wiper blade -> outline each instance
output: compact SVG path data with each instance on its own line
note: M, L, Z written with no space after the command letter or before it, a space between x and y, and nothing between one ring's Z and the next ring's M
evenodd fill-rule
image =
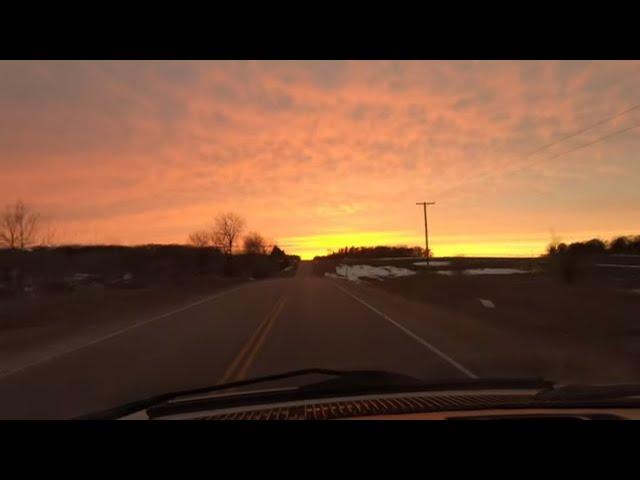
M413 388L427 391L432 390L445 390L451 388L504 388L537 389L550 388L554 383L539 378L527 379L517 378L469 379L429 382L409 376L386 371L364 370L341 370L314 368L293 371L211 386L171 392L128 403L118 407L76 418L85 420L100 419L116 419L140 411L188 410L193 407L206 405L216 399L185 399L175 403L168 403L173 400L246 386L309 375L325 375L337 378L316 382L293 388L298 396L342 394L360 394L368 392L397 392ZM237 392L240 397L244 392ZM278 396L285 396L282 391Z
M314 368L298 370L273 375L258 377L246 380L227 383L197 388L166 393L127 403L117 407L103 411L82 416L76 418L76 420L116 419L151 407L158 404L172 400L178 397L196 395L208 393L262 383L284 379L316 374L322 375L337 376L343 375L351 372L329 369Z
M544 390L535 395L534 400L551 401L583 401L625 398L636 396L640 396L640 384L621 384L619 385L568 385Z
M277 391L241 392L236 395L222 397L216 396L205 398L181 398L149 407L146 411L148 417L157 418L180 414L190 414L200 411L215 410L245 406L266 405L274 403L303 401L313 399L327 399L348 396L395 394L410 392L429 392L455 390L538 390L549 387L553 383L539 379L469 379L428 382L404 375L381 371L348 371L332 379L308 384L300 387Z
M310 392L334 391L332 392L372 390L382 392L382 390L395 391L399 389L414 388L419 390L430 391L462 388L479 389L485 388L494 389L545 389L553 386L553 382L538 378L464 378L466 379L428 381L405 375L380 371L352 371L331 379L306 385L297 389L301 391Z

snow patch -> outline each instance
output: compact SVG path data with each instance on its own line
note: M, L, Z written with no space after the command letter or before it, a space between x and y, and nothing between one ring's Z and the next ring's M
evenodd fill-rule
M518 274L529 273L529 271L520 269L510 268L481 268L477 269L467 269L462 271L466 275L497 275Z
M450 265L450 261L440 261L434 260L436 261L425 262L427 261L414 262L413 265L418 266L434 266L438 267L441 266L446 266Z
M434 272L441 275L451 276L455 274L455 272L451 270L441 270Z
M491 308L491 309L495 308L495 305L491 300L487 299L478 298L478 299L482 305L486 308Z
M621 268L640 269L640 265L631 265L611 264L596 264L597 267L608 267Z
M357 282L362 278L367 278L381 280L384 278L392 278L405 276L416 275L415 271L409 269L392 266L380 266L358 265L340 265L336 267L336 274L327 273L324 275L336 278L345 278L351 281Z
M383 257L375 258L375 260L387 261L390 260L408 260L424 258L424 257L409 256L406 256L402 257Z
M529 271L525 270L510 268L480 268L476 269L468 269L456 271L452 270L441 270L434 272L438 274L450 276L454 275L458 273L466 275L496 275L519 274L523 274L530 273Z
M338 278L336 279L344 278L334 273L326 272L324 275L324 276L332 278Z

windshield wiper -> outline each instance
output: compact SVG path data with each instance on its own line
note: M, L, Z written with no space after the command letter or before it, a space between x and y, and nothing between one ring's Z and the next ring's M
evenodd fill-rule
M421 390L441 390L461 388L477 389L486 388L547 389L553 387L553 382L538 378L470 378L450 380L427 381L404 375L382 371L351 371L337 377L297 388L301 391L317 393L322 392L332 392L337 393L346 392L351 393L355 391L359 392L374 391L382 393L386 391L392 392L409 388L415 388Z
M450 388L550 388L554 383L540 379L469 379L428 382L409 376L386 371L364 370L339 370L314 368L298 370L239 381L193 389L171 392L128 403L112 409L80 417L77 419L116 419L143 410L152 409L157 412L168 410L178 410L185 411L205 406L219 398L188 399L175 403L166 403L174 400L178 400L182 397L187 397L291 378L313 375L327 375L335 378L290 388L295 391L294 396L350 394L397 392L411 388L427 390L444 390ZM249 396L252 392L238 392L238 396ZM284 396L286 392L278 391L272 395ZM269 392L258 392L263 397L269 396Z
M106 419L113 419L122 417L141 410L144 410L154 405L172 400L178 397L197 395L262 383L284 379L316 374L322 375L337 376L343 375L348 372L330 369L305 369L292 371L273 375L258 377L251 379L191 389L170 392L127 403L117 407L103 411L82 416L75 418L79 420Z
M544 390L535 395L533 400L552 401L584 401L617 399L640 396L640 384L623 384L619 385L568 385Z

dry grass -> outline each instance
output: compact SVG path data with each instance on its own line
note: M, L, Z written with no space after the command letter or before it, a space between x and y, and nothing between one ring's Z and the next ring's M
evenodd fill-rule
M595 260L583 260L573 265L572 281L567 283L563 267L543 258L531 259L449 258L450 265L430 268L411 266L415 259L386 261L379 260L331 262L325 261L317 267L317 272L335 271L335 265L342 263L355 263L373 265L392 265L416 270L418 275L387 279L383 282L371 282L371 285L411 299L442 306L480 317L485 321L507 328L515 327L537 333L569 335L585 339L637 338L640 331L640 324L637 319L640 308L640 295L631 293L631 289L640 287L640 276L635 272L616 271L612 274L594 266ZM528 274L500 275L462 275L462 269L482 267L501 267L522 269L532 272ZM484 308L478 298L489 299L497 306L493 309ZM435 274L439 270L453 270L455 274L450 276Z
M88 286L79 288L70 293L66 292L40 294L36 296L22 296L3 300L0 315L0 331L4 334L13 329L20 329L46 325L85 326L92 323L116 322L123 318L155 310L215 291L238 283L240 279L230 279L212 275L204 275L178 278L157 283L146 288L126 289L113 289L96 286Z

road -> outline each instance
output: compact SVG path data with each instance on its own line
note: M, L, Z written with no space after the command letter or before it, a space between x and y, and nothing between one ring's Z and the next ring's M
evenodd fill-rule
M479 377L550 375L557 379L579 355L569 352L560 344L549 343L542 345L530 336L497 329L470 317L434 306L415 303L364 285L315 276L309 262L301 262L295 276L253 282L215 294L199 302L138 323L70 351L0 376L0 418L52 419L70 418L155 394L303 368L378 369L393 371L431 380Z

